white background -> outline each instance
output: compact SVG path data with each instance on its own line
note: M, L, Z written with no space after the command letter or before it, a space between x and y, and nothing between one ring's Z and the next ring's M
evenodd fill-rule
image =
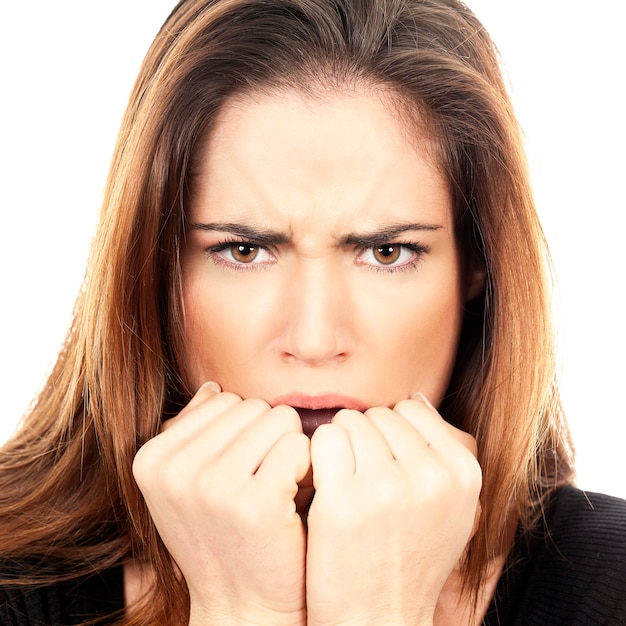
M36 0L6 3L2 11L3 35L0 41L0 142L0 281L2 297L0 332L0 441L7 437L43 380L66 331L75 295L79 287L117 128L139 65L155 33L175 3L171 0L110 0L102 2ZM621 395L625 378L626 334L624 324L625 174L624 67L621 0L599 0L592 5L582 0L468 0L500 48L526 138L538 204L557 270L563 393L579 456L579 482L583 487L626 497L626 461L622 443L626 410Z

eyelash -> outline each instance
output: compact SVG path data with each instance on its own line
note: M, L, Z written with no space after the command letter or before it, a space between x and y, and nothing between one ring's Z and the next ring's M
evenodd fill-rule
M361 248L357 251L359 256L363 254L367 251L386 246L396 247L400 247L410 251L414 254L414 258L404 264L396 266L374 265L366 263L359 263L360 267L380 273L387 274L419 269L419 267L423 261L426 254L430 251L430 247L426 245L409 242L397 241L388 241Z
M430 250L429 246L410 242L396 241L390 241L363 247L357 249L357 258L369 250L387 246L399 246L411 252L415 255L413 259L399 266L393 266L375 265L363 262L357 263L360 267L380 273L390 274L419 268L425 256ZM237 271L265 270L270 263L234 263L220 256L222 252L238 244L244 244L272 254L271 250L266 246L242 239L225 239L210 247L206 251L208 257L215 263Z
M236 245L247 245L272 254L269 250L267 246L263 246L244 239L233 239L220 240L216 245L208 247L206 251L208 257L215 263L237 271L249 271L265 269L269 264L265 263L234 263L220 256L220 253Z

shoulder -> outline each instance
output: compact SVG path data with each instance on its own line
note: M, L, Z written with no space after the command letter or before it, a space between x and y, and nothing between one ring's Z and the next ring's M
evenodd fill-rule
M598 493L583 491L567 485L557 492L550 503L546 513L547 534L545 540L546 555L563 564L564 569L580 572L589 569L594 570L601 569L609 572L613 569L622 574L626 572L626 500Z
M590 625L623 626L626 622L626 501L603 494L582 491L571 486L565 486L554 493L545 510L543 521L534 532L519 538L513 552L510 567L499 582L497 599L491 611L498 616L496 620L488 619L487 623L498 623L497 619L505 618L502 623L529 626L586 626Z
M91 622L102 626L112 623L112 615L124 610L122 567L114 568L94 575L66 581L34 584L26 584L17 581L28 575L28 570L21 566L17 567L14 563L11 567L3 567L0 576L4 582L0 586L0 623L4 626L30 626L34 624L59 625L80 624L88 620L95 620Z
M535 583L538 598L543 601L543 610L559 611L563 615L567 615L569 621L557 623L602 624L626 624L626 501L603 494L582 491L568 485L557 492L547 512L547 534L541 545L537 547Z

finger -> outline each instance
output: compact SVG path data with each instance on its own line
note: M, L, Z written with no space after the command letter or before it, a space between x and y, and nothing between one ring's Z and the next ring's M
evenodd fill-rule
M278 487L278 491L292 500L296 497L299 483L309 474L310 464L310 439L302 433L294 432L289 432L279 438L263 460L255 475L255 480L269 483Z
M431 449L440 453L447 451L456 444L461 444L465 449L470 451L476 458L477 448L475 440L472 436L448 423L443 418L422 394L417 394L410 400L404 400L395 405L393 410L403 417L416 428Z
M377 467L381 463L392 461L394 457L386 441L380 432L368 418L358 411L345 409L338 412L333 419L334 423L344 428L348 435L355 460L355 472L359 473Z
M469 497L476 500L477 505L482 483L482 471L477 460L477 448L475 440L469 435L447 423L428 401L422 396L417 396L412 400L402 401L395 406L394 410L414 425L428 444L435 455L455 473L459 493L465 493Z
M253 419L249 419L228 448L224 453L223 462L227 471L234 471L241 472L248 476L256 473L267 456L280 438L287 433L302 433L302 427L300 419L296 410L286 405L282 405L272 408L262 401L258 401L263 403L258 405L262 410L258 411ZM257 401L247 400L244 404Z
M216 383L212 381L208 381L203 384L194 395L189 402L175 417L168 419L161 424L161 432L166 431L184 418L184 416L191 412L207 400L215 396L221 392L221 387Z
M334 423L320 425L312 435L310 451L313 471L313 483L316 490L325 490L333 487L343 482L348 478L353 476L356 468L354 455L348 435L344 428Z
M375 407L367 410L365 414L368 419L377 429L385 441L394 458L400 463L404 463L415 460L418 455L429 454L431 451L421 434L405 417L386 407Z
M188 409L190 410L198 406L206 400L219 394L222 390L219 384L213 381L207 381L202 385L194 395L184 410Z
M160 433L142 445L139 449L133 464L133 472L136 468L143 475L149 475L159 470L165 460L169 459L180 450L185 448L198 437L198 433L206 429L208 423L229 407L241 401L239 397L233 394L216 393L219 387L214 383L204 383L190 402L178 415L162 424Z
M215 415L219 414L223 409L241 399L234 394L226 393L222 393L219 385L214 382L210 381L203 384L194 395L187 405L174 417L164 422L162 426L161 432L171 429L201 408L206 403L216 398L220 398L220 400L214 400L211 406Z
M199 403L192 409L173 418L174 423L164 432L152 440L167 447L167 452L179 449L183 449L194 458L202 456L205 460L218 458L247 424L269 408L264 401L244 400L232 393L222 392Z

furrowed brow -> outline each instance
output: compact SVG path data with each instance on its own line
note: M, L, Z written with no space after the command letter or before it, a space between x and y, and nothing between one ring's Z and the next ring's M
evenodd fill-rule
M192 223L189 227L193 230L197 230L209 232L217 232L228 233L260 245L277 245L289 243L290 236L281 232L269 230L265 230L242 224L237 223L219 222L213 223Z
M401 224L395 225L372 232L359 234L353 233L347 235L341 238L339 242L341 246L352 245L366 247L387 242L408 231L437 231L441 229L442 225L419 223L412 223L408 224Z

